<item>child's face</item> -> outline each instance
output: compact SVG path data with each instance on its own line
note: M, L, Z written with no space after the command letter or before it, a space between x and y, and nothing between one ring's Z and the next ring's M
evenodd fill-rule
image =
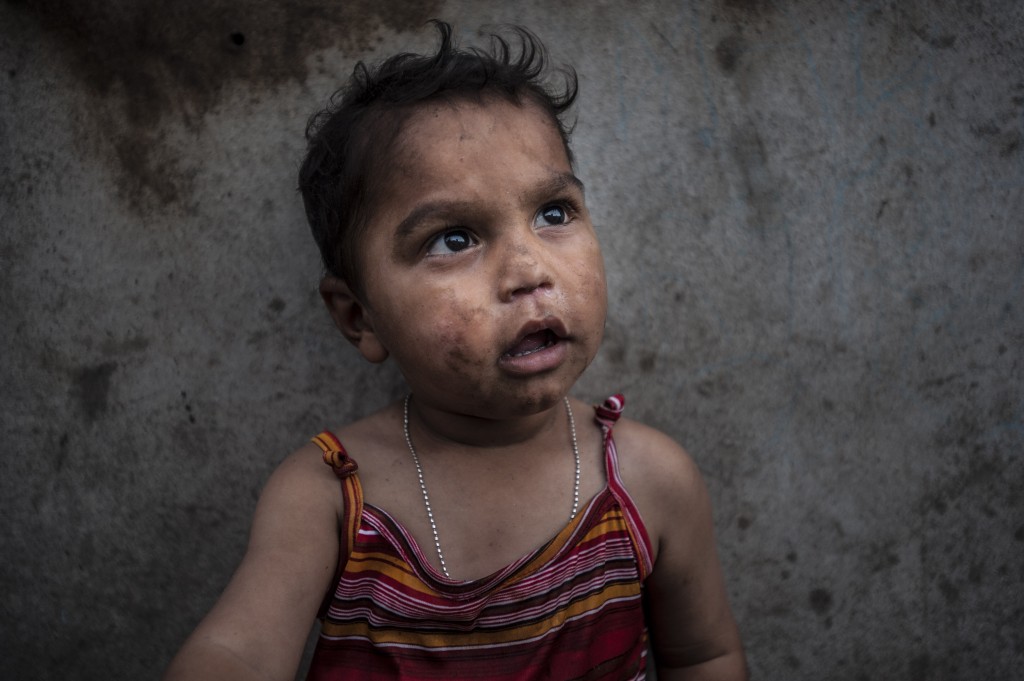
M359 250L364 278L365 319L379 345L396 361L420 404L479 416L526 415L554 405L566 394L596 354L602 337L606 311L606 287L601 252L586 208L582 187L574 176L555 125L537 106L487 98L481 103L459 102L422 105L407 121L388 161L382 200L373 205Z

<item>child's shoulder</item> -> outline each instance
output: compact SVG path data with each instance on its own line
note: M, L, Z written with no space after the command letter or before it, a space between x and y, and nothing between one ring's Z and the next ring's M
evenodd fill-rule
M709 493L694 461L680 445L664 433L632 420L621 419L615 430L616 444L623 482L638 507L653 548L654 570L644 584L648 595L646 610L660 677L674 667L682 677L688 669L701 678L746 679L745 664L738 632L730 610L714 540L714 523Z
M329 492L332 499L337 497L338 476L332 468L330 451L341 451L357 463L357 469L362 473L363 466L371 463L371 454L379 449L368 445L380 441L394 417L385 408L356 421L340 426L326 428L318 433L311 433L309 439L281 461L268 484L284 485L290 489L307 487Z
M659 539L669 532L678 533L688 522L701 516L699 512L708 502L706 488L696 463L683 447L672 438L659 430L629 418L621 418L614 428L614 433L619 469L624 485L640 512L657 554Z
M403 433L402 401L395 401L361 418L330 430L347 454L357 465L359 480L365 498L390 509L400 502L400 496L394 488L396 480L410 480L408 466L409 452ZM321 467L334 476L329 467L321 463Z
M614 435L619 461L620 472L628 486L632 480L641 485L678 490L700 483L700 474L693 459L681 445L671 437L659 430L629 418L621 418L615 426Z

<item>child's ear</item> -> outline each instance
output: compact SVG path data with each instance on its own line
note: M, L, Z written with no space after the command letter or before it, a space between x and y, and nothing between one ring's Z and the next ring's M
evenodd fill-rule
M383 362L389 354L374 331L372 319L368 309L341 278L328 275L321 280L319 290L332 318L344 337L351 342L368 361L375 363Z

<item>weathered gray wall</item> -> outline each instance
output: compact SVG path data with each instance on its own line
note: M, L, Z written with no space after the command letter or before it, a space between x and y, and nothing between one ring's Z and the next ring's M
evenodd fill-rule
M558 58L576 63L583 83L575 148L608 263L612 301L606 346L577 391L593 400L614 389L628 393L630 413L670 432L692 450L712 486L724 563L754 674L761 679L1010 679L1024 670L1024 296L1024 8L1017 0L872 2L719 0L704 2L442 2L332 1L24 2L0 2L0 416L1 420L0 679L130 679L154 677L224 585L241 553L254 500L275 462L319 428L353 418L403 390L394 371L364 365L334 332L314 292L320 269L294 187L305 119L347 74L354 59L432 46L428 17L455 19L467 40L482 23L516 21L535 28Z

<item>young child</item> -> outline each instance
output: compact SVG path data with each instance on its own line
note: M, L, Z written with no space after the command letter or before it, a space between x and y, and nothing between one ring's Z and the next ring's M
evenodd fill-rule
M437 22L441 43L436 55L397 55L370 70L360 63L342 97L311 121L309 150L299 178L309 218L327 268L319 291L343 336L370 362L395 361L407 382L410 395L355 423L324 433L285 460L269 481L257 506L248 551L220 600L188 640L168 670L167 679L294 678L311 622L320 610L322 628L309 679L644 679L650 644L658 679L744 679L746 665L716 555L708 493L693 462L671 438L622 417L623 398L616 395L594 410L567 394L598 351L605 322L606 288L602 258L560 116L574 101L578 85L571 69L560 92L546 84L543 48L531 33L517 28L520 49L495 36L491 51L456 49L448 25Z

